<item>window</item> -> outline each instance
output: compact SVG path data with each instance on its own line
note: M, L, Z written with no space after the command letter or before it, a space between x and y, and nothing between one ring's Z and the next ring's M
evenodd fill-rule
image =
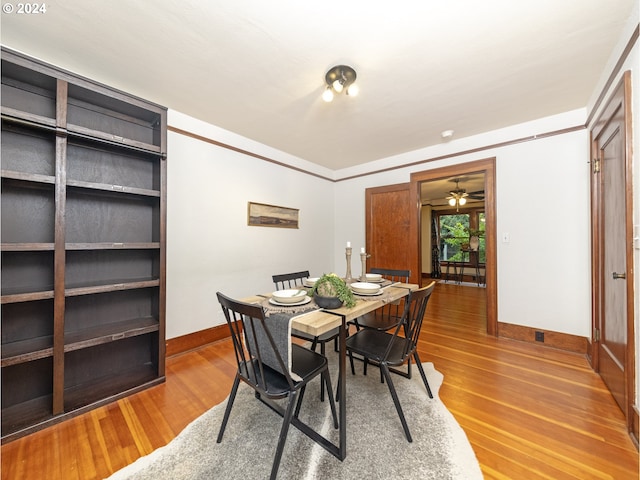
M439 259L442 261L458 261L475 262L475 255L478 255L478 259L479 263L485 263L486 258L485 227L485 214L483 210L476 210L466 213L441 213L437 215L438 219L439 236ZM470 251L470 239L474 236L478 236L478 252Z

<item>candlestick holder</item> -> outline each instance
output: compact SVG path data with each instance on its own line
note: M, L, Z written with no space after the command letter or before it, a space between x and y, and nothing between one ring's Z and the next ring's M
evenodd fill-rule
M352 248L350 247L346 247L346 269L347 267L345 278L345 282L348 284L353 282L353 280L351 270L351 264Z
M362 252L360 254L362 266L362 272L361 274L360 281L365 282L366 280L366 259L371 256L366 253Z

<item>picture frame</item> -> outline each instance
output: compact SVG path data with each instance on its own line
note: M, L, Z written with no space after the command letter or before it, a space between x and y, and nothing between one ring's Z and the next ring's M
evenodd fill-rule
M285 207L266 204L253 202L248 202L248 208L247 225L253 226L299 229L299 209Z

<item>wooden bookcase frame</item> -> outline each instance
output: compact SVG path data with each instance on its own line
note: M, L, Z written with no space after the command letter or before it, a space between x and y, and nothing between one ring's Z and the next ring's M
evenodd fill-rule
M164 381L165 370L166 238L166 169L167 109L2 47L2 128L1 295L2 443Z

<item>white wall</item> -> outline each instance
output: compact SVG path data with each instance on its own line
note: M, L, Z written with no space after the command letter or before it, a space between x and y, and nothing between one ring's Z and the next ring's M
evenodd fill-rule
M215 295L218 290L231 296L240 297L274 290L270 275L309 269L312 275L320 275L333 262L334 218L334 186L332 182L311 176L199 140L183 134L169 132L168 142L167 247L167 322L166 335L169 339L225 323ZM299 229L289 229L247 226L247 205L251 201L299 209ZM212 126L170 110L168 125L204 136L213 133L218 141L223 134ZM236 144L246 147L242 139L236 138ZM255 154L255 145L250 145Z
M585 336L589 336L590 312L588 154L588 133L585 130L452 158L335 183L274 164L179 133L169 132L168 147L167 338L173 338L224 323L214 293L219 290L235 297L272 290L271 274L307 269L315 276L330 270L342 274L346 271L344 248L346 241L351 241L356 253L365 244L364 189L368 187L407 182L411 172L496 156L498 232L510 232L511 243L498 243L498 321ZM454 152L583 124L585 111L581 110L408 154L430 158L435 150L441 155L444 148ZM246 226L248 200L300 209L300 230ZM216 140L229 133L171 110L169 118L170 126ZM268 147L248 143L246 139L229 137L224 140L259 154ZM354 275L360 273L359 258L355 255L352 265ZM554 193L540 201L540 191ZM532 300L531 291L546 301ZM390 160L401 163L407 159L401 156ZM278 157L278 152L268 151L269 158Z
M589 158L588 134L585 130L569 134L513 146L497 154L496 179L497 188L498 276L498 321L534 327L586 337L590 337L591 304ZM503 242L503 237L507 232L510 239L508 243Z
M522 143L343 181L336 183L280 166L182 134L170 132L168 142L167 338L173 338L224 323L214 293L219 290L235 297L272 290L271 274L307 269L315 276L331 270L341 274L346 270L344 246L350 240L356 253L365 244L364 188L406 182L412 172L491 157L497 157L497 232L509 232L511 240L508 244L498 243L498 321L585 336L589 335L590 317L588 131L581 131ZM417 154L424 159L450 152L461 151L583 124L585 112L581 110L494 132L382 161L377 164L400 163ZM300 209L300 230L246 226L248 200ZM170 112L168 125L216 140L228 133L177 112ZM238 137L224 139L239 147L274 158L278 153ZM352 265L354 275L360 273L359 258L355 255ZM552 192L541 198L540 192Z
M364 214L364 188L410 181L410 173L496 156L497 226L499 241L497 245L498 321L588 337L590 333L590 273L589 154L588 131L579 131L459 156L387 172L340 181L336 185L336 205L348 205L348 209L336 209L336 244L340 245L348 238L356 245L365 245ZM465 139L380 161L380 168L415 161L417 156L426 159L516 139L584 124L585 110L580 110ZM507 244L500 241L503 232L509 232L511 241ZM335 263L339 266L341 259L340 252L336 249ZM341 172L345 178L354 172Z

